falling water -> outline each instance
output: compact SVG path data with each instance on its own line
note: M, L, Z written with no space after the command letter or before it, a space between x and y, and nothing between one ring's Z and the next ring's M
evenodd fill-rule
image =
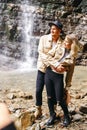
M34 6L30 6L28 1L26 1L25 4L22 4L21 7L23 11L22 14L21 20L23 23L22 22L24 29L23 28L24 32L24 37L25 35L24 40L25 43L23 43L25 57L25 61L20 64L20 69L25 70L31 70L36 68L35 64L34 63L35 59L34 55L35 57L34 52L35 54L34 50L35 51L34 49L36 45L35 44L36 39L32 36L33 28L33 20L34 22L33 12L35 11L35 7ZM33 52L33 57L32 54L32 50Z
M13 14L13 16L12 16L9 17L9 13L4 15L7 15L7 17L5 17L10 19L7 22L10 23L9 25L6 23L7 25L5 26L13 26L15 22L16 24L17 22L17 31L18 32L14 31L19 34L16 34L16 36L20 36L20 41L16 41L14 38L13 41L9 41L6 36L4 37L2 41L0 41L0 46L2 46L2 48L0 48L0 62L1 62L0 66L2 69L9 70L13 69L23 71L28 71L35 70L36 68L37 56L37 52L38 42L39 38L34 36L33 35L34 20L35 16L35 12L36 6L32 5L28 0L24 0L20 1L20 5L18 2L18 0L17 1L14 5L14 3L10 4L5 1L5 3L0 3L1 7L0 9L2 13L6 4L11 5L8 7L14 6L12 7L16 7L17 6L20 10L17 11L18 15L15 20L14 18L14 13L16 12L12 12ZM3 17L1 15L0 20L1 20L0 23L1 23ZM13 22L13 24L11 24L11 22ZM11 17L12 17L12 21L11 18ZM6 11L8 12L8 10ZM21 34L23 35L20 35Z

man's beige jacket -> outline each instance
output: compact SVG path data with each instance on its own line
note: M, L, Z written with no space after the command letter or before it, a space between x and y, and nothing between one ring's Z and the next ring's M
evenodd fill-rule
M51 34L47 34L49 35L45 35L40 38L38 49L38 53L39 53L37 65L38 70L40 70L40 71L45 73L47 66L46 64L45 66L46 62L45 61L45 65L44 62L45 57L49 54L48 53L52 48L53 43L52 42L52 38ZM57 42L57 44L62 44L63 41L60 37ZM48 63L48 62L47 61L47 63Z

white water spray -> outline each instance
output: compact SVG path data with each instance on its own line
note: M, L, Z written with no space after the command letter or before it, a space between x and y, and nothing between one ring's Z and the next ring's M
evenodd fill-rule
M21 21L23 22L22 25L23 23L24 37L25 35L24 40L25 43L23 43L24 52L25 56L25 61L20 64L20 68L19 69L23 71L27 71L25 70L30 71L35 69L37 68L33 65L34 61L35 58L33 57L31 57L31 53L33 52L31 52L33 48L31 48L33 44L35 46L32 39L33 24L34 19L33 16L34 10L35 12L35 7L34 6L30 6L29 4L30 3L26 1L24 5L23 3L21 7L23 12L22 13L22 17Z

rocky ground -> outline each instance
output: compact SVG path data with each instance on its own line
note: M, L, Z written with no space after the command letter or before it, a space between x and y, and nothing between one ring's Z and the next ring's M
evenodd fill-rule
M18 126L18 130L26 130L26 126L27 128L27 130L42 130L40 129L51 130L87 130L87 74L86 76L87 70L87 66L76 66L74 74L72 83L72 87L70 88L71 100L71 101L68 107L69 107L69 110L72 121L72 123L66 128L61 127L62 117L63 117L63 113L60 107L58 105L57 110L57 114L60 118L60 120L57 120L54 125L48 128L44 124L48 119L49 118L49 114L47 104L46 92L44 88L43 97L43 103L42 110L43 108L43 113L42 117L38 120L35 120L34 116L33 115L35 111L35 85L36 75L36 71L29 72L15 71L8 71L10 72L4 71L0 71L0 101L6 102L9 109L13 118L17 121L20 128Z

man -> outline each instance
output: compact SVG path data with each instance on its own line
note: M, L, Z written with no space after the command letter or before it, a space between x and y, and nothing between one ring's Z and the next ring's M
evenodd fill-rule
M42 114L42 94L44 86L44 80L46 69L47 68L45 64L43 62L43 58L48 54L49 50L53 49L51 48L54 47L56 43L58 44L62 44L62 39L60 38L60 34L62 30L63 25L62 25L60 21L55 21L51 23L49 23L50 28L51 26L50 34L42 36L40 39L39 43L38 52L39 53L37 65L38 69L36 84L36 108L35 117L37 118L41 116ZM60 68L62 73L63 70L64 72L64 67L61 66ZM54 97L54 105L56 105L56 97L55 99ZM54 96L55 97L55 95L56 94L53 94Z

